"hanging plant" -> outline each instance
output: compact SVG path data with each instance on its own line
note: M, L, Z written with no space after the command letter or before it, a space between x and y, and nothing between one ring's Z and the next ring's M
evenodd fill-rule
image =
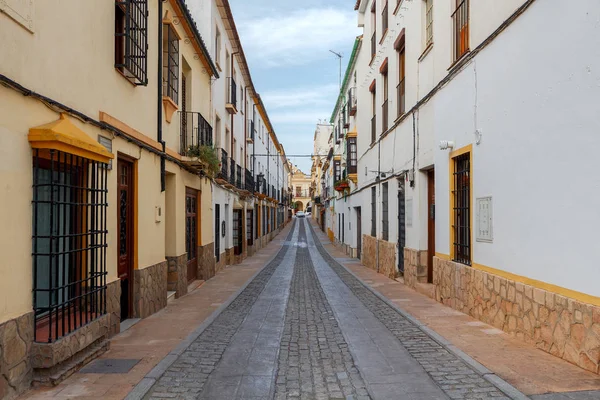
M216 150L212 146L200 145L190 145L186 153L188 157L195 158L199 159L205 166L204 170L210 177L214 177L220 171L221 163L217 155Z

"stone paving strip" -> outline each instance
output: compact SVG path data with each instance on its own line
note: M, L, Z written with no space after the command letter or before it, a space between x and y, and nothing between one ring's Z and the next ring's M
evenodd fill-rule
M370 399L363 380L354 362L339 325L320 285L314 270L306 242L306 233L304 223L299 223L300 230L297 254L285 316L284 329L280 346L275 398L279 400L288 399Z
M210 375L202 392L198 398L210 400L254 399L266 399L272 397L273 393L279 346L283 330L283 324L292 273L296 256L296 247L290 247L284 258L252 307L241 326L233 337L216 368ZM298 237L296 228L292 241Z
M210 375L215 369L232 339L277 268L285 258L290 245L284 245L275 258L268 263L245 288L213 321L166 370L145 396L146 399L196 399L201 394ZM296 228L293 226L286 240L290 241Z
M413 322L405 318L385 302L364 286L359 280L328 254L318 239L314 240L317 250L329 266L373 315L392 333L407 351L422 367L436 384L452 399L506 399L510 398L464 361L449 351L421 329ZM309 225L314 238L314 229Z
M373 399L391 399L400 398L404 400L444 400L449 398L438 386L421 365L400 343L393 333L371 312L330 267L320 254L315 248L314 240L311 235L308 241L312 259L318 278L343 332L357 366L366 383L368 391Z

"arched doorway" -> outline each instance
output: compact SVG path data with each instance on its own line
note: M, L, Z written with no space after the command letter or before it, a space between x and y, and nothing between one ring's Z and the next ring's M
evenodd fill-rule
M295 204L295 209L296 213L300 211L304 211L304 206L302 202L301 201L297 201Z

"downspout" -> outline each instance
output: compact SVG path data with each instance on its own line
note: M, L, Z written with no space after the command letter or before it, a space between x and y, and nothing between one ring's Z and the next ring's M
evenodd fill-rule
M160 165L161 192L166 191L166 161L165 159L166 145L162 135L162 95L163 97L162 88L162 82L163 78L162 73L163 65L163 52L162 48L163 26L162 20L163 16L163 4L164 0L158 2L158 71L157 94L158 92L157 101L157 140L162 146L162 151Z
M378 141L378 170L376 179L377 183L377 189L379 193L378 198L376 210L380 207L381 193L381 178L380 180L381 172L381 159L380 155L381 149L381 141ZM378 234L376 231L376 244L377 242L376 251L376 258L377 272L379 273L380 269L379 262L380 257L379 242ZM381 209L376 216L376 222L378 217L381 213Z

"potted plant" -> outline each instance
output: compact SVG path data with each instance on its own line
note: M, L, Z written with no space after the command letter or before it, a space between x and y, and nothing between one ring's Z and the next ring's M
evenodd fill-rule
M349 188L349 184L347 179L346 178L336 181L334 187L336 191L338 191L343 192L344 190Z
M212 146L202 145L190 145L187 150L187 156L191 158L195 158L202 162L204 167L203 169L209 177L214 177L220 170L220 166L221 162L217 156L216 151Z

